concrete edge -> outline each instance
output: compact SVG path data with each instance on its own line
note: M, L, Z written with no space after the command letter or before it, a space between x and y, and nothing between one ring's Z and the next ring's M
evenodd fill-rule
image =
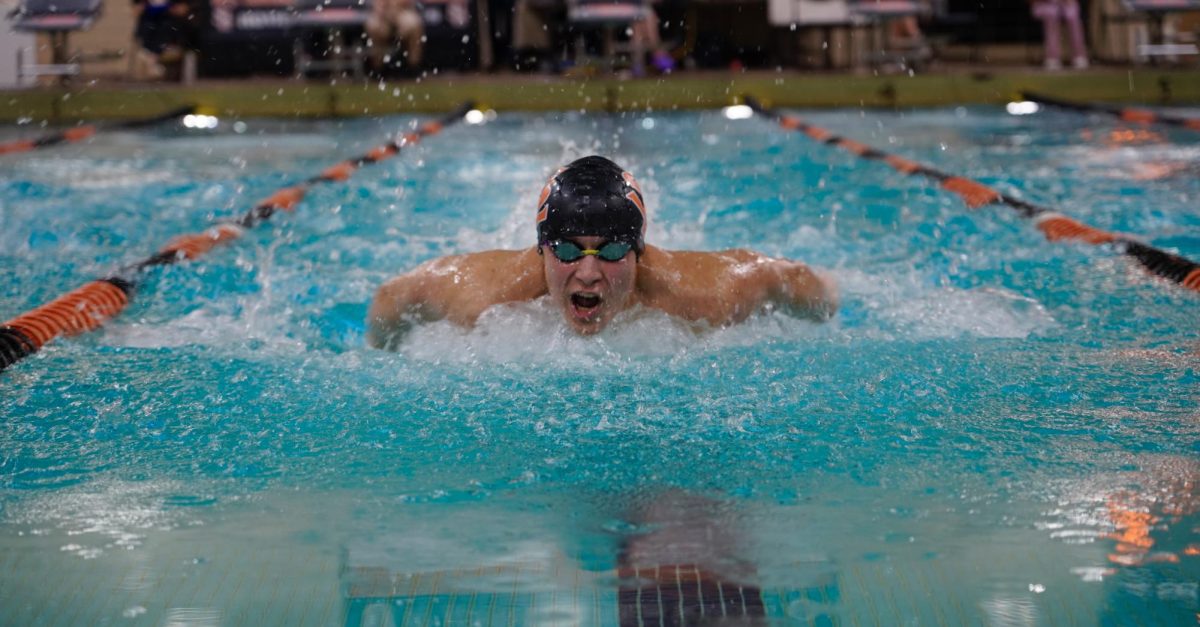
M753 94L769 105L793 108L857 107L866 108L907 108L1006 103L1025 89L1080 101L1170 106L1200 105L1200 72L1188 69L1103 70L1075 73L1020 71L902 76L873 76L769 72L701 74L645 79L569 79L522 75L502 76L442 76L415 82L302 82L283 79L207 82L192 86L168 85L105 85L0 91L0 121L69 124L93 120L129 119L150 116L180 105L195 104L208 113L228 117L329 118L444 111L467 99L501 111L560 111L607 112L711 109L734 103L741 94Z

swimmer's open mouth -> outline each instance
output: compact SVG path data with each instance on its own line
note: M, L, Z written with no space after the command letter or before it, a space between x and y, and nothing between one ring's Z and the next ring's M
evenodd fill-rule
M599 306L602 300L599 295L591 294L576 293L571 295L571 301L574 306L580 309L589 310Z

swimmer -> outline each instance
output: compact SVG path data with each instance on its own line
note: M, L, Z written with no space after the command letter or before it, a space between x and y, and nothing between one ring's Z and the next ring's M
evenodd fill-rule
M740 249L717 252L670 251L643 243L647 220L642 192L634 178L615 163L598 155L573 161L553 176L540 194L536 217L538 244L522 250L494 250L434 259L385 283L378 291L368 313L368 343L375 347L390 347L415 324L443 320L470 328L486 310L499 305L547 298L554 308L561 311L568 327L583 336L602 332L618 314L636 307L655 309L701 326L719 327L738 323L758 312L774 309L820 322L829 319L838 308L835 284L801 263Z

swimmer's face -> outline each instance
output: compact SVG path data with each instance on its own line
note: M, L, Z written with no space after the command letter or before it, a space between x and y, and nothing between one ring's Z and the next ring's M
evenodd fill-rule
M630 305L636 278L637 260L635 252L631 250L617 261L606 261L595 255L586 255L573 262L561 262L548 246L542 246L542 255L547 286L551 300L563 312L565 320L572 329L585 336L599 332L619 313ZM609 240L601 237L574 237L567 239L584 249L598 249Z

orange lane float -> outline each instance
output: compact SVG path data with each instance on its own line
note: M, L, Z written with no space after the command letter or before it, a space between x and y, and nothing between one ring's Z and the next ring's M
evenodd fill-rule
M288 211L292 211L296 205L304 198L307 192L306 186L298 185L278 190L258 204L258 206L268 206L281 209Z
M163 253L181 255L190 260L195 260L218 245L239 238L245 231L239 226L231 224L221 224L199 233L180 236L173 239L160 251Z
M898 171L905 174L915 174L921 171L922 167L920 164L894 155L886 155L883 161Z
M836 146L867 160L879 160L906 175L920 175L936 181L943 188L959 196L969 208L974 209L993 204L1003 204L1034 220L1037 227L1050 241L1077 241L1095 245L1109 245L1119 252L1133 258L1149 273L1193 291L1200 292L1200 265L1184 257L1155 248L1130 237L1112 233L1095 228L1044 207L1006 195L976 180L944 173L936 169L837 135L827 130L808 124L796 116L786 115L763 106L756 99L745 97L746 104L757 113L774 120L785 130L800 132L824 144ZM1147 121L1152 112L1141 110L1127 110L1125 116L1132 121ZM1156 116L1156 121L1162 121L1160 116Z
M1163 124L1196 130L1200 130L1200 119L1159 113L1151 110L1139 108L1125 108L1070 101L1032 92L1022 92L1021 97L1028 101L1083 113L1101 113L1114 116L1124 121L1139 124Z
M126 292L112 282L105 280L96 280L63 295L50 302L23 314L5 323L5 327L19 332L32 343L35 348L40 348L58 335L74 335L97 328L106 320L116 315L127 305L128 299Z
M448 125L461 119L474 106L468 101L440 120L428 122L417 132L404 135L402 139L374 148L361 157L340 162L301 183L279 189L251 209L238 220L222 222L199 233L183 235L172 239L153 256L121 269L115 276L91 282L52 301L13 318L0 326L0 371L36 352L56 337L81 333L95 329L120 312L128 304L139 273L150 267L197 259L221 244L240 238L247 229L267 219L277 210L292 212L311 186L320 183L345 181L363 164L377 162L400 152L402 146L418 143L424 135L436 134ZM95 127L79 127L70 131L70 142L94 135Z
M37 143L33 140L18 140L16 141L0 144L0 155L14 153L24 152L33 150L37 147Z
M195 110L195 105L186 105L151 117L120 122L106 126L103 129L94 125L82 125L62 131L49 134L36 139L29 139L0 143L0 155L25 152L43 148L47 148L65 143L73 143L89 139L102 130L111 130L122 129L129 130L150 126L191 113Z
M1043 232L1049 241L1077 240L1094 245L1112 243L1118 239L1116 235L1087 225L1057 213L1046 213L1035 218L1035 223L1038 229Z
M957 176L952 176L941 181L941 187L958 195L962 198L969 208L975 209L1001 200L1001 195L995 190L975 181Z
M343 182L349 179L357 168L355 164L351 162L342 162L328 168L321 173L320 177L325 180L332 181Z

